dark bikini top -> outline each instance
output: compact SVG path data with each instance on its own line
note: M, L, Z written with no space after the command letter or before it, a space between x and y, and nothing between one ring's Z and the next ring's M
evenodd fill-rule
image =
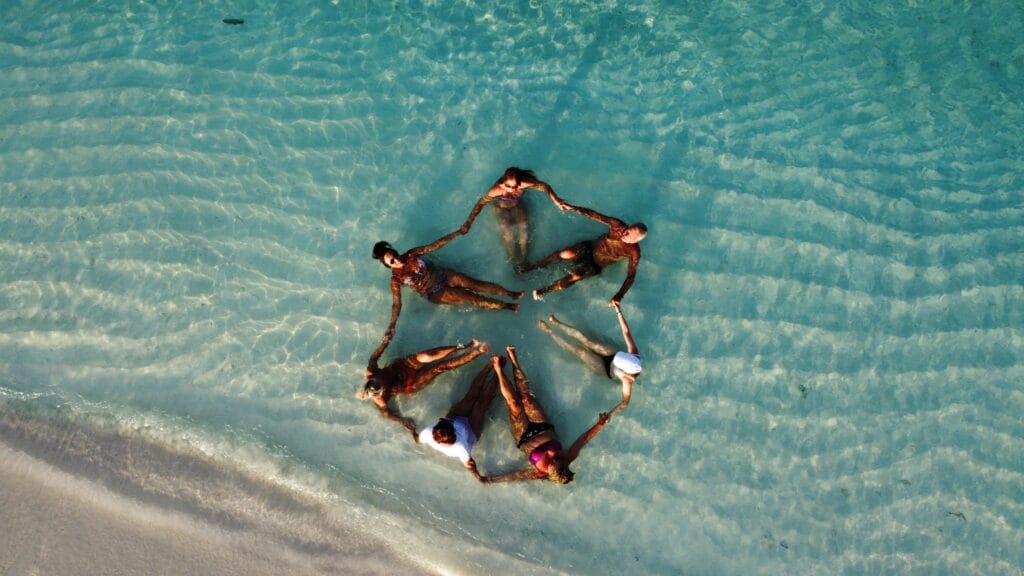
M425 262L421 259L417 258L414 261L408 264L409 270L399 269L398 274L401 282L407 286L414 287L422 281L427 269Z
M519 204L523 197L523 194L515 195L503 195L497 196L494 200L498 207L503 208L510 208Z

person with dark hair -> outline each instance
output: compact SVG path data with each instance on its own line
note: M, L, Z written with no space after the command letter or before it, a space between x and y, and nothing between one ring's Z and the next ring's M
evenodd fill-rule
M462 232L468 232L474 221L486 204L492 204L501 232L506 251L516 271L520 271L527 263L529 239L529 218L523 198L527 189L535 189L545 192L557 205L562 201L548 184L538 179L531 170L514 167L509 167L476 204L461 228Z
M381 415L406 427L418 442L415 424L411 418L406 418L391 409L389 402L392 397L403 394L412 394L420 391L430 384L439 375L463 366L489 350L488 345L474 339L468 344L462 344L432 348L395 360L383 368L378 367L376 355L371 358L366 371L367 380L357 396L362 400L372 400L379 410ZM468 348L470 350L460 355L454 354Z
M605 374L608 378L619 381L622 386L622 399L609 413L614 413L625 408L629 404L632 386L642 369L642 362L637 345L633 339L628 325L624 317L619 302L613 302L626 346L626 351L617 350L611 345L591 339L576 328L559 320L552 314L547 319L575 341L571 341L555 331L542 320L538 321L538 327L551 336L560 347L574 354L589 368L596 373Z
M472 475L478 480L483 481L472 456L472 452L483 431L486 414L495 396L497 388L497 381L491 365L487 364L474 379L469 389L463 398L451 407L445 417L439 419L436 423L421 430L418 436L418 442L430 446L448 456L458 458Z
M404 284L435 304L469 304L486 309L503 309L517 312L521 305L483 296L477 292L500 295L516 299L522 298L523 292L509 290L495 283L478 280L462 273L435 265L420 257L441 248L462 232L457 230L430 244L414 248L400 255L388 242L381 241L374 244L372 256L391 270L392 311L389 325L378 347L370 357L375 358L380 356L389 344L393 336L402 305L401 289Z
M638 243L647 236L647 226L641 222L630 225L616 218L604 215L588 208L575 206L563 201L556 202L561 210L574 212L602 223L609 227L609 231L596 239L581 242L556 251L534 264L526 265L523 271L546 267L555 262L562 260L570 261L572 265L570 273L546 287L534 290L533 294L534 300L541 300L543 295L551 292L563 290L583 279L600 274L606 266L623 259L628 259L628 268L626 277L618 292L611 298L610 305L620 302L633 283L641 255Z
M501 392L508 406L511 433L519 448L533 465L528 469L491 476L484 476L484 482L491 483L543 479L562 484L570 483L575 475L568 467L578 456L582 448L599 433L610 418L610 413L600 413L597 423L586 431L567 449L563 448L553 426L547 418L529 387L529 383L518 362L515 347L510 345L506 349L514 371L515 387L509 384L504 375L499 355L492 356L491 363L497 376Z

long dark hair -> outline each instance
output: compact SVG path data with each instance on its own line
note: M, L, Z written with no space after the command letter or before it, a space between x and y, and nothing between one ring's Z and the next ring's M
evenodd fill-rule
M381 260L387 252L392 251L398 253L394 249L388 242L384 241L379 241L374 245L372 254L374 259Z
M510 178L514 178L519 184L525 180L534 181L538 180L532 170L512 166L506 169L502 176L494 183L496 184L500 183Z

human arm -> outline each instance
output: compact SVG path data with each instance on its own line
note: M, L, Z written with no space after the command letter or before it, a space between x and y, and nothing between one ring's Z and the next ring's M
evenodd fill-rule
M601 431L610 418L610 413L606 412L602 412L599 416L598 421L589 429L580 436L565 453L567 459L567 463L573 462L578 456L581 449Z
M632 385L633 385L635 378L624 378L621 380L622 386L622 400L608 412L611 414L620 411L626 408L630 402Z
M568 209L569 205L563 199L558 196L550 185L543 181L539 180L532 180L528 181L523 181L520 186L525 189L534 189L546 193L551 200L559 209L564 211Z
M607 216L589 208L577 206L571 204L559 198L556 202L563 211L571 211L606 225L610 228L621 227L626 226L625 222L613 217Z
M392 411L387 400L377 397L374 401L381 415L387 419L398 423L410 431L416 443L420 443L414 420L410 418L404 417L397 413Z
M392 304L391 317L388 328L383 336L381 342L371 355L368 362L367 369L367 376L371 375L369 371L378 369L378 362L380 357L389 344L393 337L402 305L401 296L401 282L396 278L393 275L391 280Z
M503 483L521 481L542 479L547 477L546 474L535 469L523 469L525 470L514 471L492 476L482 476L482 482L487 483Z
M621 310L621 305L619 301L613 299L612 305L616 312L617 316L624 339L627 345L627 350L630 354L639 355L639 350L632 336L628 325Z
M466 220L460 228L462 234L468 233L473 223L485 205L491 202L495 196L491 193L496 189L492 187L492 189L481 198L473 207Z
M469 231L467 227L464 231L461 227L428 244L411 249L402 257L418 256L435 251L444 246L456 237L464 234Z
M470 458L467 462L463 463L472 476L482 483L486 483L488 480L483 476L478 471L476 463L474 459Z
M640 258L640 251L638 246L633 245L634 249L630 253L627 273L622 285L617 293L614 295L609 304L611 306L615 306L621 302L621 300L632 285L634 281Z

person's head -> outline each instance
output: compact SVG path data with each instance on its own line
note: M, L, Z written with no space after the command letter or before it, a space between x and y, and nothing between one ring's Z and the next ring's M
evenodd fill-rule
M437 443L445 445L450 445L454 443L456 439L455 429L452 421L447 418L441 418L435 425L432 432L433 438Z
M379 260L385 267L392 268L394 267L395 263L399 261L399 254L387 241L380 241L375 244L373 250L373 258Z
M363 400L380 398L384 392L384 380L375 375L371 375L366 381L364 385L357 395L359 399Z
M613 357L611 363L611 369L612 373L621 379L624 377L629 377L631 383L642 371L643 367L642 357L638 354L634 354L622 351L618 351Z
M547 477L550 481L562 484L567 484L573 481L574 477L574 473L569 468L569 463L564 461L561 455L556 455L548 467L547 472Z
M518 189L523 182L532 182L536 181L536 177L532 171L527 169L523 169L516 167L508 167L496 183L503 184L506 188L513 189Z
M621 230L618 236L621 241L630 244L634 244L638 243L646 237L647 233L647 228L645 224L641 223L636 223Z

